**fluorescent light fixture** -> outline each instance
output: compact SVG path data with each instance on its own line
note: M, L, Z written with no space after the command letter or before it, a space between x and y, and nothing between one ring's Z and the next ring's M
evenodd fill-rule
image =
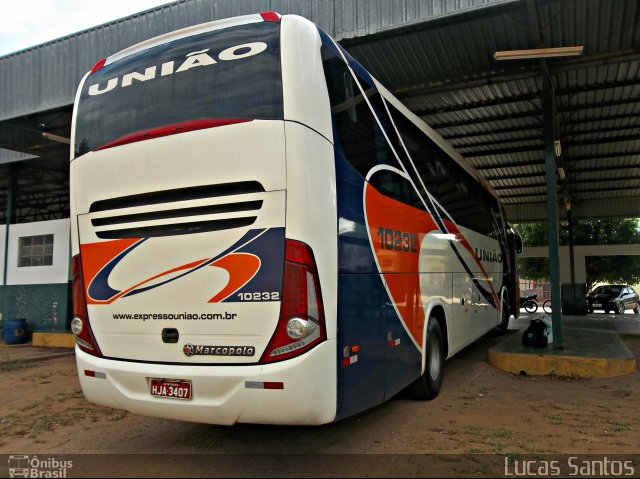
M43 137L49 140L56 141L61 143L70 144L70 139L57 135L45 132L42 132L42 137Z
M561 156L562 152L561 141L559 140L554 140L554 149L556 157L558 158Z
M565 180L566 176L566 175L565 171L563 167L558 167L557 171L559 176L562 180Z
M494 60L511 60L524 59L539 58L582 55L584 46L573 46L571 47L543 48L539 49L518 50L508 51L499 51L494 53Z
M442 239L450 241L459 241L458 237L454 234L433 233L433 236L439 239Z

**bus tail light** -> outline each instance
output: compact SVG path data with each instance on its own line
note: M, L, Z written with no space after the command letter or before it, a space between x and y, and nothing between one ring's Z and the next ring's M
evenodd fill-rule
M260 363L268 363L288 359L301 354L311 349L326 339L326 331L322 299L319 278L313 252L309 246L301 242L286 239L285 252L285 258L280 315L276 330L270 342L261 359Z
M252 121L251 119L198 119L184 122L136 132L126 135L94 149L94 151L98 151L114 147L142 141L176 134L237 124Z
M95 356L102 357L102 354L98 346L90 326L88 315L81 260L81 256L79 254L72 257L72 288L73 318L71 324L71 328L76 337L77 344L82 351Z
M267 22L279 23L281 18L279 14L277 12L271 11L267 11L269 12L261 12L260 14L264 21Z
M103 68L105 64L107 59L106 58L101 60L100 60L95 64L91 70L89 75L91 75Z

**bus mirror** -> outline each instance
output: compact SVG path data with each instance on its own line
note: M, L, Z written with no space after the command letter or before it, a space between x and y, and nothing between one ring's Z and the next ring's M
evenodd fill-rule
M513 229L511 229L512 235L513 233L514 239L515 249L518 254L521 254L523 250L523 243L522 238L518 232Z
M523 250L523 243L522 238L518 231L511 225L507 224L508 229L507 232L512 239L510 242L513 244L515 251L519 254L521 254Z

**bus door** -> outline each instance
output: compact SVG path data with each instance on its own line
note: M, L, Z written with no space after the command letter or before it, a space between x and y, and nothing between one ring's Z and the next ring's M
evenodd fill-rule
M474 328L477 336L481 336L496 326L500 318L501 298L501 286L504 280L502 271L503 265L503 261L502 254L496 241L493 245L476 249L476 255L482 254L481 258L476 257L477 262L476 264L477 268L473 273L474 275L472 289L473 318Z
M477 286L473 288L472 298L473 320L474 328L477 336L483 334L490 328L496 325L496 311L485 296L486 290L483 292Z
M474 292L473 283L469 275L466 273L453 273L453 289L452 312L453 319L449 333L452 348L457 349L464 346L464 344L455 344L460 341L469 336L468 332L474 327Z

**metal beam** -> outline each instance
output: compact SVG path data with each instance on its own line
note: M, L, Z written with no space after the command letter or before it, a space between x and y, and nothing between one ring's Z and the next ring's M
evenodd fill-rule
M504 142L487 142L486 144L466 145L460 145L456 148L467 158L471 158L491 156L505 154L521 153L531 151L537 151L542 149L542 145L532 145L515 147L501 148L476 152L472 151L462 151L478 146L490 146L494 144L502 144L514 142L534 141L538 139L536 136L528 138ZM595 145L602 144L619 143L627 141L640 141L640 135L630 135L610 138L597 138L579 141L579 140L564 142L563 145L567 147L574 146Z
M615 170L621 169L619 170L638 168L640 169L640 161L636 164L614 164L603 166L584 168L572 168L567 172L573 179L577 175L588 173L600 173L604 171Z
M463 154L464 157L468 159L499 155L505 155L509 154L529 152L534 151L543 151L543 145L538 145L536 146L527 146L515 147L474 152L473 153Z
M592 188L577 190L573 189L573 193L577 196L574 200L578 199L583 200L586 198L579 198L577 195L584 193L607 193L615 191L616 192L629 192L629 194L622 194L615 197L618 198L630 198L638 200L638 187L632 187L622 186L620 187ZM548 195L544 192L537 193L531 192L533 193L520 193L504 195L499 194L499 196L502 200L535 197L541 197L541 204ZM518 191L522 188L516 187L514 188L504 188L503 190L513 189ZM514 204L521 204L519 203L511 203Z
M538 106L532 102L540 100L540 93L537 92L529 94L492 100L485 100L477 102L442 106L429 109L415 110L415 115L422 116L437 115L447 113L452 113L483 108L490 108L498 106L523 102L528 102L537 107ZM608 107L624 105L625 106L639 104L638 100L634 97L630 98L612 101L577 105L570 105L558 109L558 114L573 113L580 110L596 109Z
M628 196L632 197L633 196L637 197L638 190L638 186L612 186L610 187L594 188L590 188L582 189L578 190L574 188L573 192L577 195L584 193L608 193L614 191L620 192L621 191L629 191L634 193Z
M469 132L457 134L443 134L442 137L455 145L456 140L485 137L490 135L503 134L509 134L530 131L540 131L540 136L530 136L517 139L513 139L503 140L503 142L528 141L542 138L543 124L533 124L514 127L502 128L491 130ZM625 125L620 127L598 128L575 130L569 128L574 125L565 125L565 134L570 137L584 135L623 131L628 130L637 130L640 126L640 122L629 125ZM488 143L470 143L468 144L462 144L460 145L466 147L479 146L486 146ZM627 120L636 118L627 115L617 117L617 119L623 118ZM602 120L598 119L588 121L591 123ZM640 112L637 118L640 119Z
M627 201L620 201L620 198L608 199L585 199L575 203L572 209L572 216L573 220L580 219L607 218L616 217L625 218L636 217L640 217L640 200L636 194L632 197L625 198ZM509 218L515 222L542 222L546 221L546 207L545 203L539 202L531 202L527 203L507 203L506 210ZM559 213L562 218L565 214L565 210L560 209Z
M640 134L636 134L634 135L629 135L612 137L602 138L596 138L580 140L567 141L562 144L568 147L572 146L593 145L601 144L614 143L629 142L640 141Z
M428 109L416 110L415 113L419 116L449 113L482 108L490 108L502 105L524 102L532 102L540 100L540 94L538 91L519 96L485 100L469 103L449 105Z
M514 127L499 128L478 132L469 132L457 134L442 134L443 138L451 142L456 140L480 137L498 134L508 134L534 130L542 132L543 125L536 122L536 124L518 126Z
M437 130L445 128L451 128L490 123L490 122L509 121L526 118L528 119L537 118L542 114L542 110L538 108L530 110L517 112L517 113L490 116L459 121L442 122L438 124L438 118L421 118L433 128ZM429 115L422 115L426 117Z
M540 204L546 204L547 193L531 193L529 194L521 194L503 195L499 195L499 196L501 200L510 199L524 198L535 197L541 197ZM514 204L520 204L518 203L511 203Z
M397 98L404 98L464 90L468 88L479 88L487 86L498 85L520 80L536 79L540 76L539 67L526 67L516 72L505 70L486 72L474 72L470 75L465 76L464 80L452 80L448 79L440 81L390 89ZM590 68L605 65L613 65L619 63L633 62L637 60L640 50L628 50L612 52L599 55L592 55L570 60L563 60L562 65L554 66L554 73L574 72L577 67Z
M628 151L624 152L620 152L612 155L602 156L582 155L584 156L568 156L568 160L569 160L571 164L578 162L587 161L598 161L602 160L623 159L629 158L636 159L640 157L640 152L636 151Z
M573 181L574 192L583 192L589 190L583 189L578 189L581 185L607 182L634 181L640 181L640 176L634 176L630 177L625 177L601 178ZM494 186L494 190L498 191L512 190L516 189L521 190L536 188L543 188L549 185L545 182L540 182L533 184L506 186ZM594 191L610 191L618 189L630 189L633 187L625 186L613 186L609 188L598 190L591 190ZM511 179L511 177L507 176L501 179ZM543 176L542 172L540 175L534 175L537 176ZM560 185L564 188L564 184Z
M572 181L576 187L577 186L588 184L610 182L616 182L625 181L623 182L632 181L640 181L640 176L628 176L628 173L623 170L619 173L626 176L608 177L601 177L590 179L584 179L580 180L575 178L572 171ZM608 172L610 170L604 170L604 172Z
M475 166L475 169L479 171L485 171L498 169L509 168L515 168L531 166L535 166L544 165L544 159L542 158L539 160L530 160L517 162L513 162L505 163L497 165Z
M522 190L536 188L545 188L547 185L546 181L542 181L534 184L521 185L507 186L502 186L494 187L495 191L516 190L514 189ZM525 196L530 196L525 193L522 194ZM540 176L546 176L546 171L545 174Z
M640 127L640 122L639 122L617 127L601 128L594 128L578 130L575 130L568 128L573 125L565 125L565 135L569 137L598 134L615 132L616 133L620 133L627 130L637 131ZM627 119L634 119L629 117L627 115ZM640 115L639 113L638 119L640 119Z
M640 176L629 176L624 170L620 173L627 176L605 177L601 177L590 179L584 179L580 180L575 178L575 175L584 173L597 172L606 172L610 170L606 168L589 168L589 169L574 171L572 170L568 173L571 175L572 183L576 186L589 183L599 183L611 181L640 181ZM492 181L523 179L544 176L545 172L532 172L534 173L493 176L484 176L485 180ZM541 182L536 184L505 186L493 186L496 191L520 188L518 189L543 187L547 184ZM640 168L640 164L634 166ZM620 168L627 168L627 165Z
M633 113L615 114L613 115L599 116L591 118L576 119L572 119L567 126L580 125L580 124L612 121L621 120L627 120L631 119L640 118L640 111Z
M606 108L610 107L619 106L627 106L636 105L640 104L640 99L634 96L635 97L630 98L612 101L602 102L595 102L587 104L573 105L567 105L559 109L557 113L563 114L570 113L574 113L578 111L585 110Z
M543 142L542 135L532 135L534 136L517 137L501 140L491 140L482 142L478 142L465 144L463 143L457 144L453 141L452 143L458 150L471 148L491 146L502 145L511 143L528 142Z
M500 175L498 176L485 176L484 178L488 181L492 182L493 181L500 181L509 180L524 179L538 177L542 177L545 175L545 171L541 171L539 172L535 172L523 174ZM496 189L495 185L493 189Z
M420 115L439 114L479 108L486 108L501 105L522 102L540 101L540 91L533 91L525 94L495 99L484 100L475 102L443 106L431 109L416 110L415 114ZM637 79L616 82L597 84L591 84L583 86L555 91L556 97L565 96L574 96L578 94L629 87L637 85ZM635 103L630 99L622 100L628 103ZM561 112L567 110L559 110Z

